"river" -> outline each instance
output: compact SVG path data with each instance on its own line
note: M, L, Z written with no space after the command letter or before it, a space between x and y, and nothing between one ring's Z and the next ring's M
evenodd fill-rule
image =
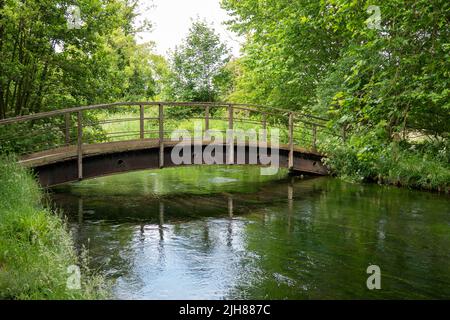
M77 249L88 248L91 268L111 279L113 297L117 299L410 299L450 298L450 198L445 195L374 185L352 184L331 177L292 178L284 171L273 177L261 176L258 167L195 166L130 173L99 178L57 187L50 191L56 207L64 209ZM369 290L366 284L368 278L367 267L377 265L381 271L381 289Z

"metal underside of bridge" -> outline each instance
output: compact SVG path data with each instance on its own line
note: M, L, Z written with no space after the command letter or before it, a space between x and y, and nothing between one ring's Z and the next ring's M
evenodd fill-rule
M173 167L177 166L172 160L171 153L176 143L170 141L164 142L163 160L160 159L160 150L159 141L149 140L135 140L137 141L117 142L84 146L83 166L82 179L88 179L108 175L139 170ZM77 149L72 146L46 152L35 154L25 157L20 161L23 165L33 168L37 175L42 186L49 187L79 180ZM321 162L322 158L320 154L304 150L295 147L294 152L292 172L300 174L321 175L327 175L327 169ZM235 146L234 159L233 163L243 165L262 165L259 156L256 163L250 162L250 153L260 154L257 146L246 144L245 149L245 160L238 163L237 154L237 146ZM279 150L275 149L271 152L279 152L279 163L281 168L289 168L289 147L281 144ZM220 160L219 164L227 164L226 145L213 145L224 151L215 155ZM196 155L193 151L191 165L206 165L202 157L195 159ZM202 151L204 150L207 144L202 144ZM270 148L268 151L270 156Z

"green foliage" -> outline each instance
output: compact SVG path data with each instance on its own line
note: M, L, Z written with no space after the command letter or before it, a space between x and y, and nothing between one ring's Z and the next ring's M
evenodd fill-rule
M239 69L234 91L229 95L232 101L249 102L273 105L315 113L330 118L329 128L340 135L344 129L349 140L344 146L340 142L324 144L322 149L330 155L329 164L342 176L349 176L434 189L448 186L448 163L439 158L438 154L425 151L439 141L447 145L450 129L450 52L448 20L449 2L444 0L420 0L413 3L397 0L387 0L378 4L381 13L379 23L371 24L373 12L367 9L375 3L368 1L338 0L315 1L311 0L282 1L236 0L222 0L222 5L234 17L229 26L247 37L243 56L237 63ZM393 145L405 146L417 142L416 136L426 137L414 152L406 148L397 150ZM397 162L397 151L402 155Z
M180 46L176 47L170 58L170 73L166 83L165 99L172 101L185 101L208 102L216 101L221 95L223 86L226 86L230 76L230 71L225 67L230 60L229 50L225 44L221 43L220 38L210 26L204 21L197 20L193 22L187 37Z
M86 265L75 254L72 240L60 216L42 206L42 195L32 175L23 168L17 165L14 158L6 157L0 157L0 299L93 299L106 297L105 284L102 277L91 275L89 270L84 266L81 280L82 290L69 290L66 285L68 276L67 269L68 265Z
M240 63L241 67L241 74L238 80L237 89L244 101L285 107L300 110L313 104L315 99L315 89L318 82L327 72L327 68L338 56L340 50L345 44L340 34L320 24L325 6L324 1L306 0L290 1L292 0L271 1L245 0L223 0L222 4L235 18L229 23L233 29L246 36L247 40L244 49L245 54Z
M322 151L327 150L328 157L325 161L331 170L339 176L349 181L374 181L380 183L446 192L450 192L450 145L446 142L413 144L392 142L388 144L382 141L376 141L375 136L358 136L354 135L344 144L340 138L332 139L322 146Z
M155 83L157 76L153 61L160 59L152 51L152 44L137 45L134 37L138 30L133 26L137 1L117 0L80 0L75 3L80 9L82 23L79 28L70 28L66 18L71 1L42 0L38 1L2 0L0 4L0 118L88 104L111 102L119 100L149 99L157 94L157 87Z

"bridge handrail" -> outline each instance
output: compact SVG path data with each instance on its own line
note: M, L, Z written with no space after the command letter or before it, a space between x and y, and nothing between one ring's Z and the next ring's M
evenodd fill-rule
M79 107L62 109L27 115L8 118L0 120L0 125L24 122L34 120L57 116L84 111L90 110L103 109L120 106L157 106L161 105L166 106L204 107L208 106L213 107L226 107L230 106L240 108L246 108L250 111L265 113L263 110L255 109L250 108L257 108L271 110L288 114L298 115L304 117L326 122L328 119L296 111L285 109L268 106L249 104L230 103L218 102L150 102L119 102L106 104L102 104L83 106ZM321 124L316 124L319 126L325 126Z

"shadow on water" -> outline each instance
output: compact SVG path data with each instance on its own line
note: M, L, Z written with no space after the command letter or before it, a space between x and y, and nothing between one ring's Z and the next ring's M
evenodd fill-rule
M450 298L450 199L445 196L389 187L349 184L333 178L300 179L287 177L285 171L274 177L261 176L257 167L188 167L155 171L146 171L101 178L54 188L52 196L55 203L68 215L72 233L78 246L84 245L89 248L92 267L105 273L115 281L114 290L115 297L121 299L239 299L412 298ZM366 270L369 265L379 265L382 275L382 290L369 291L366 285L367 275Z

